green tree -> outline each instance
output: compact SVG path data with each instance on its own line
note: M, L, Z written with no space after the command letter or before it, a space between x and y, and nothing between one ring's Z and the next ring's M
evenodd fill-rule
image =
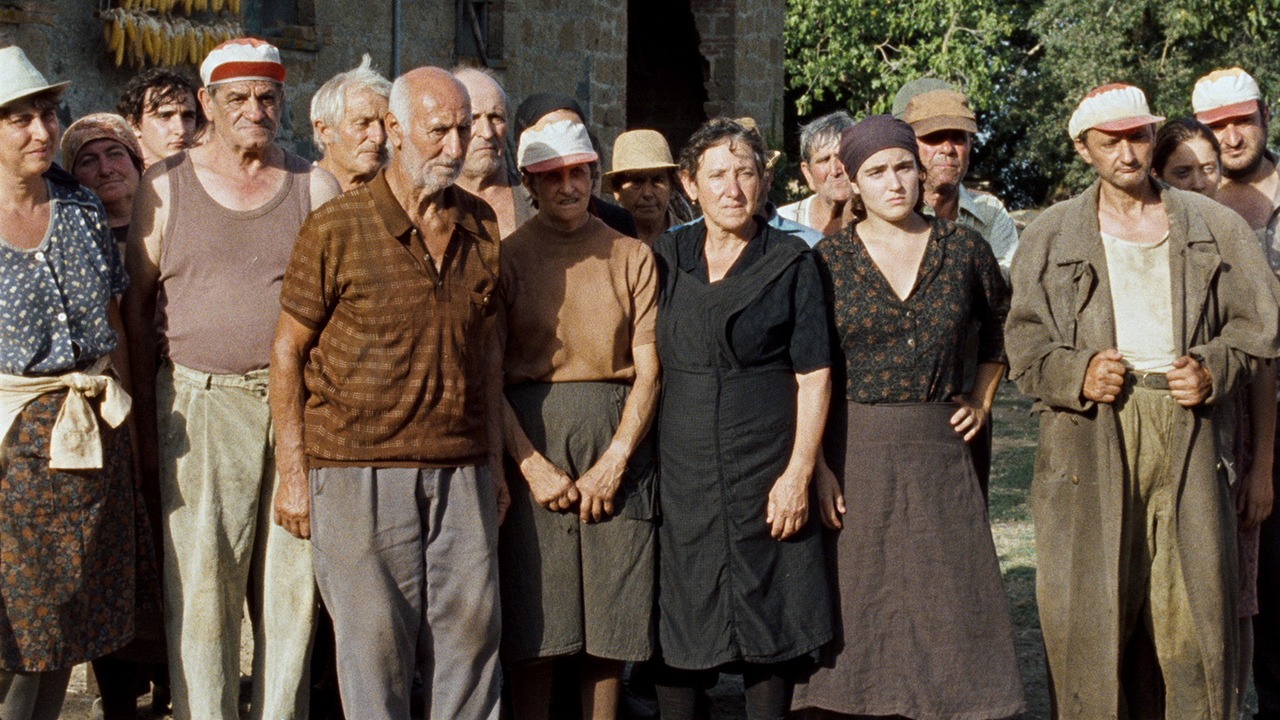
M859 115L889 110L893 95L904 82L923 76L941 77L964 89L980 116L980 133L970 176L991 182L994 191L1015 207L1038 204L1078 192L1089 180L1087 169L1075 158L1065 127L1081 95L1104 82L1129 82L1145 89L1154 112L1172 117L1190 112L1190 95L1195 79L1212 69L1237 65L1248 69L1272 98L1280 92L1280 0L909 0L893 4L872 0L788 0L786 39L789 96L797 122L841 106ZM1280 131L1280 123L1272 123L1273 139Z

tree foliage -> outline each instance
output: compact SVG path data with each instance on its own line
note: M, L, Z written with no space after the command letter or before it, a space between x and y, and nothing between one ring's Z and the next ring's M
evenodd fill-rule
M894 92L905 82L921 76L940 76L965 90L980 118L979 141L971 174L985 180L1012 205L1038 204L1079 191L1090 179L1086 168L1075 159L1064 127L1079 98L1091 88L1109 81L1129 82L1145 89L1154 112L1172 117L1189 113L1191 89L1196 78L1213 69L1237 64L1247 69L1272 96L1280 90L1280 0L904 0L895 4L874 0L788 0L785 41L789 96L800 122L841 106L858 115L889 110Z

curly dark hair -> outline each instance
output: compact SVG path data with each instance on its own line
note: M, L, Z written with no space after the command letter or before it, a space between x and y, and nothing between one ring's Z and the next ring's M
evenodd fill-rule
M196 126L198 131L203 127L205 120L202 109L198 100L195 85L183 74L164 68L149 68L133 77L122 93L116 109L117 113L125 118L131 125L138 125L145 114L154 111L160 106L167 103L183 103L188 95L195 104L197 117Z
M766 168L766 150L763 139L759 132L744 125L736 120L724 117L717 117L707 121L693 134L681 152L678 161L680 173L691 178L695 176L700 166L704 153L711 148L726 141L743 141L751 150L756 162L758 171L763 178Z

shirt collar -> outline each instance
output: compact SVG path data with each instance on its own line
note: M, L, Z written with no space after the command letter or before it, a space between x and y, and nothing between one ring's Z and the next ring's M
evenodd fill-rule
M412 221L403 207L391 191L384 167L368 185L370 195L384 227L391 236L399 238L413 228ZM481 227L474 212L462 212L465 192L451 184L443 190L443 201L450 214L451 219L455 227L467 232L474 237L492 241Z

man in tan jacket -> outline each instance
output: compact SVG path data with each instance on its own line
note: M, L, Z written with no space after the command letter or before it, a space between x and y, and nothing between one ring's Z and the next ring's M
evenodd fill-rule
M1068 128L1079 156L1097 172L1098 179L1084 194L1050 208L1025 232L1012 265L1013 300L1005 331L1011 376L1040 412L1040 437L1032 495L1039 563L1037 593L1057 718L1151 717L1235 720L1238 703L1235 691L1236 601L1235 520L1227 486L1231 479L1230 398L1260 357L1273 357L1278 351L1276 291L1256 281L1266 264L1246 224L1232 212L1195 194L1159 187L1149 178L1155 121L1139 88L1107 84L1085 95Z

